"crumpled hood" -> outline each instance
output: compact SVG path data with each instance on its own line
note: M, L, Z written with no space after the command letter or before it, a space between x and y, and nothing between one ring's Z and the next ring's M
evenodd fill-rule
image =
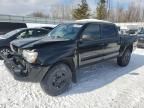
M41 45L47 43L60 42L64 41L68 41L68 39L54 39L46 37L42 37L44 38L41 37L39 38L31 38L16 40L11 42L11 44L16 46L20 48L27 48L32 47L37 45Z

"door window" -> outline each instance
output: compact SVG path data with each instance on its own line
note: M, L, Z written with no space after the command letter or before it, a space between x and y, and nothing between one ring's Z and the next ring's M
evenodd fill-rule
M26 36L27 32L28 31L24 31L20 33L17 35L17 38L20 39Z
M34 30L26 30L22 32L16 37L20 39L21 38L27 38L35 36L34 35Z
M104 24L103 26L102 24L102 38L112 38L117 36L116 29L114 25L108 25Z
M100 38L100 26L97 24L91 24L87 26L82 35L82 37L85 41L85 39L91 40L95 40Z
M48 31L46 30L36 30L35 32L36 36L40 36L48 34Z

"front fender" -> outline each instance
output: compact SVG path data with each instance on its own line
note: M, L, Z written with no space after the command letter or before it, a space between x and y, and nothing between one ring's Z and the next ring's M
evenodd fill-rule
M38 49L38 54L39 52L38 57L38 62L42 65L51 65L57 62L66 58L74 58L76 56L76 52L77 46L75 43L64 43L60 44L54 44L50 46L44 46Z
M72 80L73 82L77 82L77 77L76 79L77 74L76 76L76 71L78 67L78 60L76 51L73 47L72 49L68 49L62 50L57 53L53 53L53 55L51 55L51 54L44 59L41 60L42 65L44 65L45 67L45 65L50 67L50 68L54 66L55 64L63 62L61 63L63 63L67 64L70 68L72 72Z
M73 52L69 51L61 51L61 52L51 55L47 56L45 59L41 60L41 64L44 65L51 65L56 63L56 62L68 59L73 59L75 56L74 52L72 51Z

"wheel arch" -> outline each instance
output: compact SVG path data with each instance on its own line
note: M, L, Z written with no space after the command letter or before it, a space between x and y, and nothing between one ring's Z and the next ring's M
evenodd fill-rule
M130 45L122 46L120 47L119 54L120 52L119 56L122 56L127 49L130 49L131 53L133 50L133 45L132 44L128 44Z
M55 66L62 63L68 66L70 69L72 73L72 80L75 84L77 82L76 73L76 67L74 62L72 58L70 59L66 59L60 60L51 65L47 72L45 74L43 78L44 78L49 71Z

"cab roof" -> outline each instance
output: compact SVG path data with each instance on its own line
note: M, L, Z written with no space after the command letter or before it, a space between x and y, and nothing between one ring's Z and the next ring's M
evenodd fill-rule
M34 30L40 29L47 30L45 28L35 27L31 28L20 28L15 30L27 30L36 29Z
M103 20L93 19L83 19L81 20L77 20L74 22L79 23L93 23L94 22L103 23L114 24L112 22Z

